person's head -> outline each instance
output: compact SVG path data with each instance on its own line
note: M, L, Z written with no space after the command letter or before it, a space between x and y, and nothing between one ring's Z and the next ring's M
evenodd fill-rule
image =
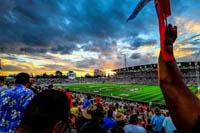
M91 99L91 95L88 95L87 98L88 99L90 100Z
M85 126L86 127L82 126L79 132L80 133L106 133L105 129L104 129L100 126L99 126L94 123L90 123L89 125L85 125Z
M35 81L36 80L32 77L29 78L29 82L30 83L26 84L26 88L31 88L32 84L33 85ZM34 88L34 87L33 86L33 88Z
M3 86L4 84L4 77L1 76L0 79L0 86Z
M147 120L147 124L150 124L151 123L151 119L149 117Z
M138 117L135 113L133 116L132 114L129 121L131 125L132 124L137 125L138 123Z
M124 129L122 127L118 126L114 126L114 127L109 129L108 132L109 133L125 133Z
M29 80L30 76L26 73L20 73L16 75L15 85L16 84L21 84L25 86L28 84L29 84Z
M34 84L35 80L32 76L30 79L29 77L29 81L30 85Z
M18 129L18 131L22 131L19 133L62 133L62 131L66 128L70 107L68 98L64 93L54 90L45 90L33 98L27 107L24 111L20 125Z
M156 115L161 115L161 113L159 107L155 107L154 111Z
M100 97L96 97L96 103L100 103L101 102L101 98Z
M95 105L91 105L87 107L84 109L84 110L83 114L84 118L88 119L92 119L92 114L91 116L92 111L96 110L97 108L97 106Z
M150 112L150 110L148 106L147 108L147 112Z
M97 123L101 125L102 123L103 125L104 119L104 115L102 111L99 109L97 109L91 112L92 120Z
M108 110L108 112L107 113L109 118L112 118L113 114L113 111L112 110Z
M48 86L48 88L49 90L53 89L53 85L52 84Z
M170 116L168 111L167 113L166 111L166 116L169 117Z

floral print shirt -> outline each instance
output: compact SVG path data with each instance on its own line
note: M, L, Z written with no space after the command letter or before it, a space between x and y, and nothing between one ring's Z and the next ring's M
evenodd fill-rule
M5 90L0 93L0 133L14 133L19 125L22 117L23 111L27 106L28 104L32 99L34 95L34 94L32 91L32 90L26 88L22 85L21 84L17 84L13 87L15 88Z

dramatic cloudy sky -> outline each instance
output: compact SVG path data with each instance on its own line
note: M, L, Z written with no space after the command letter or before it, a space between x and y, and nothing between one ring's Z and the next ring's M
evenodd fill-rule
M90 73L97 68L107 70L124 67L124 54L126 54L128 66L143 64L156 63L159 51L159 43L158 22L153 2L148 4L135 20L126 23L126 19L132 12L139 0L0 0L0 55L2 62L4 74L23 72L38 74L45 72L50 73L54 73L57 69L65 73L70 70L77 72L79 76ZM179 37L176 42L175 53L179 61L191 61L195 60L196 54L199 50L200 30L200 18L199 14L200 0L171 0L172 16L167 21L178 26L178 31Z

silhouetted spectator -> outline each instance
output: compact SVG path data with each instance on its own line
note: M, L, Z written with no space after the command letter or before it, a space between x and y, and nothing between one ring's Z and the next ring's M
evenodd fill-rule
M69 127L69 123L68 118L70 110L70 108L69 101L67 97L64 93L54 90L45 90L34 97L25 110L23 115L22 118L21 123L16 133L64 133L65 129Z
M85 123L81 128L79 133L106 133L106 131L100 126L104 123L103 122L104 115L102 111L98 109L95 110L91 112L92 118L92 120L88 122Z

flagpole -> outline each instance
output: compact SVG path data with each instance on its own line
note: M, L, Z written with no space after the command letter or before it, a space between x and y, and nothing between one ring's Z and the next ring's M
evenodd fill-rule
M167 19L166 17L165 21L166 27L168 24Z
M165 20L165 26L167 26L167 22L166 11L165 4L164 0L163 1L163 5L165 14L164 14L166 19Z
M166 0L163 0L163 5L165 14L166 15L166 14L165 1ZM169 25L168 24L167 17L165 16L165 26Z

